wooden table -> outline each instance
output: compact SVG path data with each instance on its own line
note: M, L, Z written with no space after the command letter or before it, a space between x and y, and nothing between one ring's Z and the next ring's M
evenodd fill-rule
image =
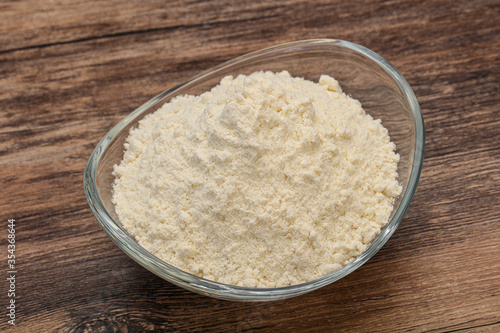
M0 330L21 332L200 331L322 331L385 332L404 331L455 332L460 331L500 332L500 114L499 110L500 48L500 5L498 1L348 1L344 2L288 0L272 1L126 1L27 0L0 2L0 215L3 226L0 238L2 281L0 285ZM111 242L92 214L84 196L82 174L88 158L98 141L124 116L156 94L202 70L239 55L279 43L317 37L330 37L354 41L376 51L394 64L409 81L421 105L426 125L426 154L419 187L404 220L392 238L372 260L346 278L309 294L288 300L266 303L236 303L217 300L191 293L158 278L131 260ZM15 327L8 324L7 244L9 219L15 219L16 244Z

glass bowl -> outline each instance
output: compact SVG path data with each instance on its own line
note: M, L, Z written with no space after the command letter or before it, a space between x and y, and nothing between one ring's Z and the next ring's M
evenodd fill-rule
M97 219L114 243L136 262L160 277L176 285L201 294L226 300L245 301L265 301L283 299L303 294L322 287L348 275L368 260L386 243L401 221L415 192L423 163L425 130L421 111L415 95L405 79L389 62L369 49L347 41L328 39L318 39L293 42L267 48L241 56L205 71L161 93L132 112L111 129L99 143L90 157L84 173L84 189L89 204ZM361 255L342 268L330 274L306 283L281 288L252 288L227 285L207 280L190 274L170 265L154 256L137 243L135 239L122 227L112 204L113 166L123 159L124 143L131 129L146 115L153 112L177 95L186 94L198 95L211 89L226 75L250 74L260 70L280 71L287 70L292 76L300 77L317 82L321 74L327 74L338 80L344 92L361 102L365 111L375 119L380 119L389 132L391 139L396 145L400 158L398 167L399 181L404 190L397 199L389 222Z

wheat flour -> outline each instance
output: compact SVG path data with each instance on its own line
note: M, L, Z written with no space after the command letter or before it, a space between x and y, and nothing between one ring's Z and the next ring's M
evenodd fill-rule
M285 71L280 73L257 72L247 76L226 77L210 91L198 96L179 96L142 120L128 136L123 161L114 168L115 179L113 201L121 222L143 247L167 263L198 276L223 283L251 287L281 287L310 281L339 269L361 254L388 221L395 198L402 192L397 180L397 165L399 158L386 130L381 123L365 113L359 102L344 94L336 80L328 76L321 76L318 83L294 77Z

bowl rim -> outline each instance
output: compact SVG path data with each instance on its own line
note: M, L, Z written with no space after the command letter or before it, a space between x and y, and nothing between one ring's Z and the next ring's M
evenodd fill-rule
M362 265L376 253L388 240L399 225L409 206L417 187L423 163L425 143L425 128L422 113L416 97L413 91L406 80L394 66L381 56L363 46L350 42L338 39L325 39L302 40L276 45L248 53L217 65L199 73L162 92L145 103L126 116L113 127L100 141L92 153L85 168L83 180L85 194L89 205L99 223L115 244L132 259L153 273L170 282L189 290L212 297L229 300L252 301L277 300L303 294L334 282L351 273ZM142 247L117 224L107 211L97 191L96 177L100 160L104 153L118 133L131 122L138 117L151 106L191 82L201 79L217 70L225 68L260 57L302 50L326 48L332 45L348 48L369 58L386 71L396 81L411 109L415 128L415 141L413 161L407 187L400 203L393 217L365 251L351 262L335 272L306 283L283 287L273 288L253 288L229 285L204 279L181 270L161 260Z

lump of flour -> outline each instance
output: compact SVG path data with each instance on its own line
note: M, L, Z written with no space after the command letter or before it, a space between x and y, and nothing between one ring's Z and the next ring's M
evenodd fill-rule
M317 83L294 77L285 71L280 73L256 72L250 75L228 76L210 91L198 96L179 96L144 118L128 137L122 162L113 169L115 177L113 201L121 223L143 247L169 264L203 278L227 284L251 287L283 287L313 280L339 269L361 254L388 221L395 198L402 192L397 180L397 165L399 158L386 130L379 121L366 114L358 101L344 95L336 79L322 75Z

